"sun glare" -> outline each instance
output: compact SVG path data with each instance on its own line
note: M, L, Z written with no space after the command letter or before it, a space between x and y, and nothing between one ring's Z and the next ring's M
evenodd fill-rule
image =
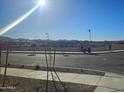
M38 2L40 6L45 6L46 4L45 0L39 0L39 2Z

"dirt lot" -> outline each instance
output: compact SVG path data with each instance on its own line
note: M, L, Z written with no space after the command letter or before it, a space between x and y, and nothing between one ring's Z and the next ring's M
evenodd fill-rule
M7 76L6 81L5 87L3 88L7 87L5 88L12 88L10 89L4 89L1 91L6 92L45 92L45 87L46 83L45 82L47 81L32 79L25 78L13 77ZM96 88L96 86L85 85L79 84L68 83L64 83L66 88L67 88L69 92L93 92ZM53 83L52 81L49 81L49 90L47 91L52 92L56 92L54 88ZM57 91L60 92L64 92L64 88L62 87L60 83L56 82L57 87ZM2 80L0 80L0 87L2 83Z

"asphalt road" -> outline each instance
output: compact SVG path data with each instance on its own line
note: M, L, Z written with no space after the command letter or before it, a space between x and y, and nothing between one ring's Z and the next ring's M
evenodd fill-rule
M119 52L121 53L111 53L95 55L71 55L64 57L66 56L60 55L56 55L56 66L65 67L81 68L97 70L105 71L110 72L124 74L124 52ZM45 59L45 55L43 54L38 54L35 56L28 56L28 54L18 54L20 53L15 54L11 53L9 56L9 63L11 64L15 64L28 65L35 66L37 65L46 66ZM2 59L2 62L4 62L4 56Z

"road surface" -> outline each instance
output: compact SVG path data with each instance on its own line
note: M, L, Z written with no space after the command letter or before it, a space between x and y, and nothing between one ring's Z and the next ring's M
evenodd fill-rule
M93 55L72 55L66 56L60 55L56 55L56 66L62 67L66 67L81 68L97 70L105 71L110 72L124 74L124 52L121 52L117 53L109 53ZM35 66L37 65L46 66L45 59L45 55L43 54L38 54L35 56L28 56L28 54L16 53L10 53L9 58L9 63L12 64L28 65ZM2 62L4 62L4 56L2 59Z

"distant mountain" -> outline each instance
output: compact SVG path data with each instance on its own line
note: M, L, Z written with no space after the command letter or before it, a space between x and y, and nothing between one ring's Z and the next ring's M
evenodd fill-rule
M5 41L9 42L13 40L12 39L8 37L2 36L0 37L0 41L4 42Z
M0 42L5 42L16 43L14 42L19 43L28 43L33 44L31 43L38 45L40 44L41 45L45 43L46 41L46 40L36 39L37 40L32 40L21 38L15 39L4 36L1 36L0 38ZM55 44L59 46L72 46L79 45L79 44L87 42L87 41L72 40L67 40L63 39L65 40L51 40L47 41L49 44L53 44L54 45ZM92 41L92 43L98 43L96 44L105 43L113 43L120 44L124 44L124 40L119 40L121 41Z

